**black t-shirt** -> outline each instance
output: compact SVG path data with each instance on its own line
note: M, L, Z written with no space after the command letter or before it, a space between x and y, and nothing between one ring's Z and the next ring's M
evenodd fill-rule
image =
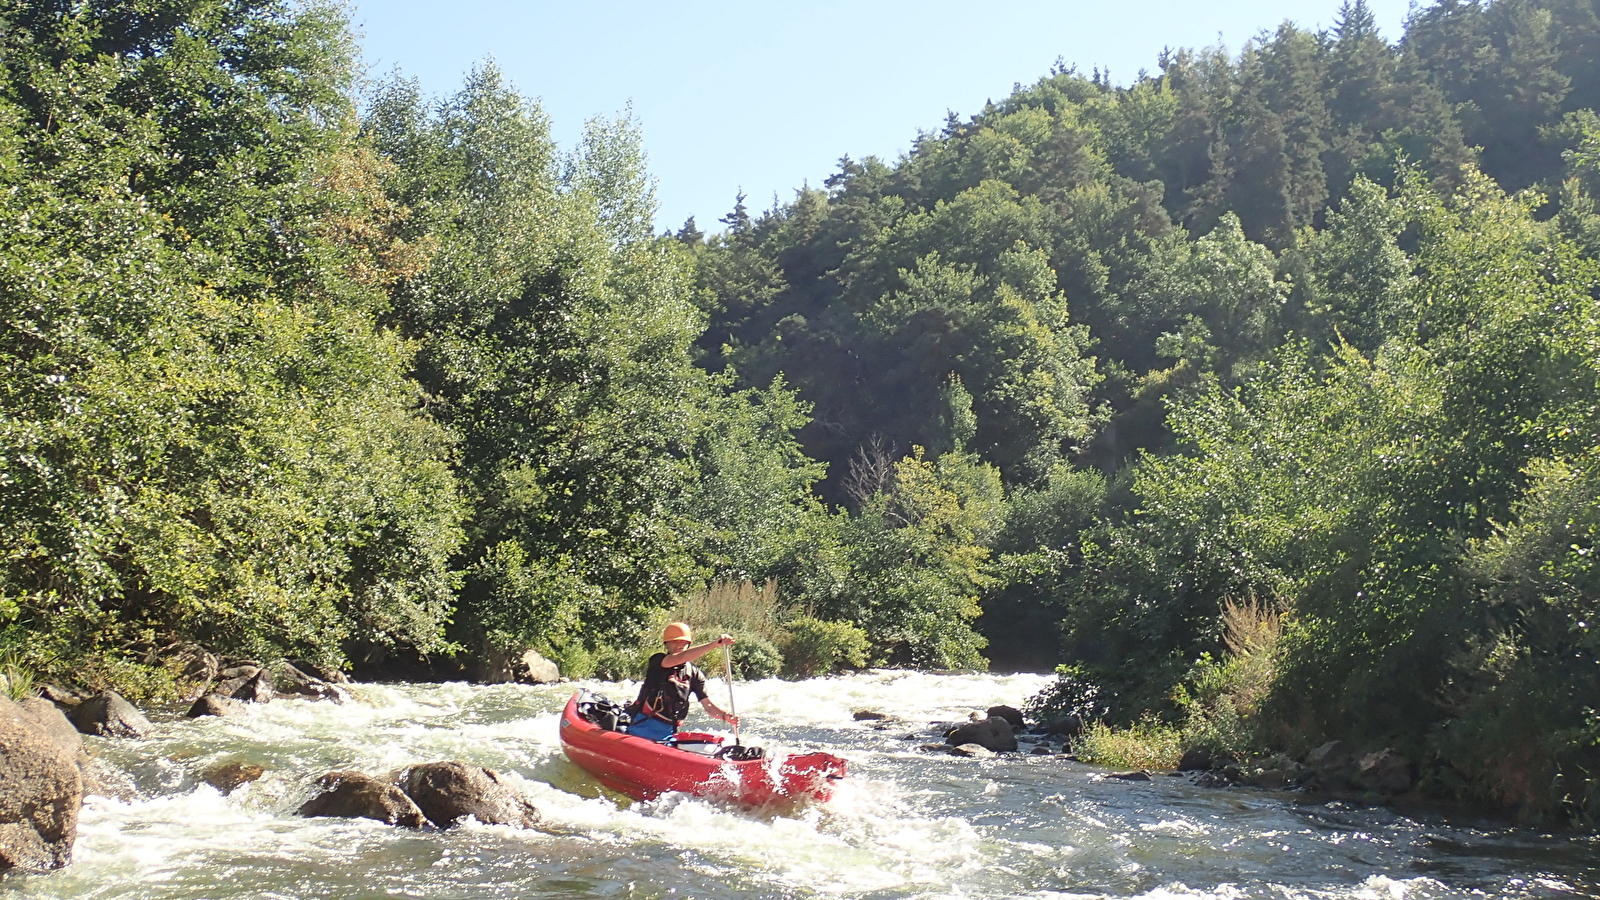
M650 657L638 697L627 709L632 714L644 713L664 719L676 725L682 723L688 715L691 694L702 701L707 697L704 674L690 662L671 668L661 666L666 654L658 653Z

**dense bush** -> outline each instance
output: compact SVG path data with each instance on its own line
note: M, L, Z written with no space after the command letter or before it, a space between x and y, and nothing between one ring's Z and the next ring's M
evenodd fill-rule
M805 678L829 674L845 669L861 668L867 664L870 641L866 630L846 622L830 622L808 617L803 617L789 621L785 627L785 638L781 646L783 673L786 677Z
M1070 744L1071 751L1080 761L1107 767L1147 770L1175 769L1181 757L1183 747L1180 731L1152 717L1144 717L1125 728L1113 728L1103 723L1091 723Z

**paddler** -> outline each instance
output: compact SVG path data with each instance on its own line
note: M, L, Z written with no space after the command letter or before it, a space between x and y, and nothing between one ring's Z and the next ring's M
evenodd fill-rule
M739 719L718 707L706 693L704 675L693 663L714 648L730 646L736 641L725 633L713 641L692 647L691 627L681 622L672 622L665 627L661 636L666 651L652 655L647 665L639 695L627 708L632 720L627 733L654 741L665 740L677 732L689 713L691 695L698 698L708 715L737 727Z

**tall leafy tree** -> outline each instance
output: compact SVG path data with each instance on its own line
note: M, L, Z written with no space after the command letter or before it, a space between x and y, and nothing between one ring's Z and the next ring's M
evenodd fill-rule
M418 394L405 375L412 347L373 325L381 284L409 264L382 235L401 211L383 206L358 173L369 161L348 143L350 46L339 15L329 7L227 2L13 4L6 9L0 106L6 132L8 193L0 208L11 237L3 253L3 355L11 375L0 395L4 467L0 511L6 644L35 667L92 681L118 681L136 663L160 664L185 643L250 655L297 653L339 663L348 639L438 648L455 583L447 562L460 538L450 436L417 412ZM159 679L123 685L136 692L161 690ZM356 248L352 233L373 237Z
M431 266L397 285L390 320L421 342L416 375L434 398L433 414L462 435L462 470L474 508L457 635L487 649L605 635L627 625L640 610L663 604L670 590L688 576L690 563L668 502L684 481L698 374L686 353L698 324L680 251L648 233L654 201L630 120L591 124L578 154L565 160L555 148L544 115L488 66L476 70L460 93L429 108L410 81L390 80L374 96L364 132L393 167L388 186L393 198L415 210L409 226L438 245Z

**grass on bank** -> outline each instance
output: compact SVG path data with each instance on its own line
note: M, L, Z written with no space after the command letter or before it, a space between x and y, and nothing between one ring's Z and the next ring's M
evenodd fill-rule
M1178 729L1161 723L1153 718L1146 718L1125 729L1116 729L1102 723L1091 724L1072 744L1072 750L1080 761L1111 768L1160 770L1176 768L1183 752L1182 732Z
M736 637L732 660L736 678L755 679L779 676L801 679L868 665L870 642L865 630L846 622L823 621L784 604L775 579L759 585L747 580L715 582L680 598L675 606L659 611L639 627L629 639L596 651L565 647L553 655L565 674L579 678L595 677L610 680L639 679L650 656L661 651L660 632L669 621L689 622L697 645L725 632ZM720 675L724 666L722 651L715 649L697 661L697 666L712 676Z
M1276 678L1277 647L1284 630L1281 605L1262 601L1253 595L1242 600L1226 600L1221 611L1222 636L1227 652L1219 659L1204 654L1172 695L1184 718L1181 725L1166 724L1150 713L1125 730L1098 723L1088 726L1072 747L1083 762L1117 768L1174 769L1186 749L1202 748L1215 757L1244 758L1262 749L1257 715Z

